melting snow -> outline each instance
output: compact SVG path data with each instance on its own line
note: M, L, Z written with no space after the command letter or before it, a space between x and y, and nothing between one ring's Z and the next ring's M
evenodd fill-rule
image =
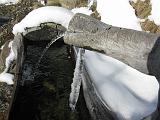
M25 17L21 22L17 24L13 27L13 31L12 31L15 36L16 34L25 32L25 29L29 27L35 27L40 25L41 23L52 22L60 24L65 27L68 28L69 23L72 18L74 14L69 10L61 7L51 6L45 6L47 7L42 7L34 10L32 11L27 15Z

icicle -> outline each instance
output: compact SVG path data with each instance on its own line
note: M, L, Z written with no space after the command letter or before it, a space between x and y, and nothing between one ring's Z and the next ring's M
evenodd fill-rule
M77 55L76 65L74 73L73 82L71 85L71 91L69 101L69 105L72 110L75 110L76 105L79 95L80 89L82 78L83 65L84 51L86 50L82 49L79 49L79 51Z

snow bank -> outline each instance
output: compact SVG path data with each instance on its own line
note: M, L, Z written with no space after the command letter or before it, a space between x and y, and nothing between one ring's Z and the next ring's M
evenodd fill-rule
M19 0L0 0L0 4L6 4L7 5L14 4L18 3Z
M142 30L139 22L135 14L135 11L129 3L129 0L97 0L97 11L100 13L101 17L101 21L107 24L113 25L119 27L127 28L129 29L133 29L141 31Z
M151 21L153 21L158 25L160 25L160 12L159 14L160 10L160 0L152 0L150 1L152 5L151 15L148 17Z
M47 7L42 7L34 10L32 11L27 15L25 17L21 22L17 24L13 27L13 31L12 31L14 35L18 34L19 33L25 32L25 29L29 27L35 27L40 25L41 23L52 22L59 24L60 24L66 28L68 28L69 23L72 18L74 14L69 10L61 7L51 6L45 6Z
M103 101L105 103L108 105L110 110L116 113L119 119L122 120L139 120L149 115L156 110L157 105L158 101L158 95L159 85L156 78L153 76L146 75L123 63L115 59L99 53L89 51L85 51L85 55L84 60L86 68L99 95Z

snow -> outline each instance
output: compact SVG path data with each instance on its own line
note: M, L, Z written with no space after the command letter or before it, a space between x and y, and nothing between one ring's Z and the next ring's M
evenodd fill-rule
M0 82L6 82L8 85L12 85L13 83L14 75L13 75L9 73L7 73L10 67L12 62L16 59L16 56L13 51L13 45L12 47L13 41L10 41L8 45L8 48L10 48L10 52L7 58L6 59L5 63L5 67L4 71L0 74ZM4 49L2 48L6 45L4 44L1 49L2 50Z
M19 0L0 0L0 4L6 4L7 5L14 4L18 3Z
M93 3L97 1L95 0L88 0L88 7L90 8L93 4Z
M1 46L0 49L0 50L4 50L3 49L5 45L5 44Z
M5 65L6 67L4 71L7 72L11 64L16 58L16 57L13 51L12 47L13 41L11 41L8 46L10 48L10 52L7 58L6 59Z
M133 29L141 31L142 30L139 22L135 14L135 11L129 3L129 0L97 0L97 11L100 13L101 17L101 21L107 24L113 25L119 27L127 28L129 29Z
M93 52L86 50L84 60L86 68L91 79L99 95L103 101L105 103L108 105L110 110L116 113L119 119L120 120L139 120L155 111L157 106L158 100L158 95L159 85L156 78L154 76L150 76L142 73L131 67L115 59L105 55L99 53Z
M76 8L72 9L72 11L74 14L78 13L82 13L87 15L91 15L92 13L92 11L88 9L90 8L88 7L79 7L81 8Z
M73 82L71 85L71 91L69 101L69 105L72 110L75 110L76 105L79 95L80 89L82 78L82 74L83 60L83 52L80 48L79 51L77 55L76 65L74 73Z
M153 21L158 25L160 25L160 13L159 15L160 7L160 0L152 0L150 1L152 6L151 15L147 17L151 20L152 21Z
M26 28L39 26L41 23L52 22L59 24L60 24L66 28L68 28L69 23L72 18L74 14L69 10L61 7L51 6L45 6L47 7L42 7L34 10L32 11L27 15L25 17L21 22L17 24L13 27L13 31L12 31L14 35L18 35L16 34L25 32L25 30Z
M10 85L14 84L13 79L14 79L14 75L11 75L13 74L3 72L3 73L0 74L0 82L5 82L9 85Z
M45 1L43 0L38 0L38 2L39 2L43 5L45 5Z
M138 1L136 0L129 0L132 1L135 3ZM144 0L139 0L142 1L146 1Z

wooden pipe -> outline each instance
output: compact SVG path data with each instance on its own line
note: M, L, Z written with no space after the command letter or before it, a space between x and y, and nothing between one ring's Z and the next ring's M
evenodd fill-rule
M83 14L77 13L70 22L69 27L64 37L64 42L67 44L72 45L83 48L100 52L117 59L142 72L147 74L151 74L157 76L155 77L159 77L160 69L160 35L148 33L145 32L128 29L115 27L104 23L89 16Z

